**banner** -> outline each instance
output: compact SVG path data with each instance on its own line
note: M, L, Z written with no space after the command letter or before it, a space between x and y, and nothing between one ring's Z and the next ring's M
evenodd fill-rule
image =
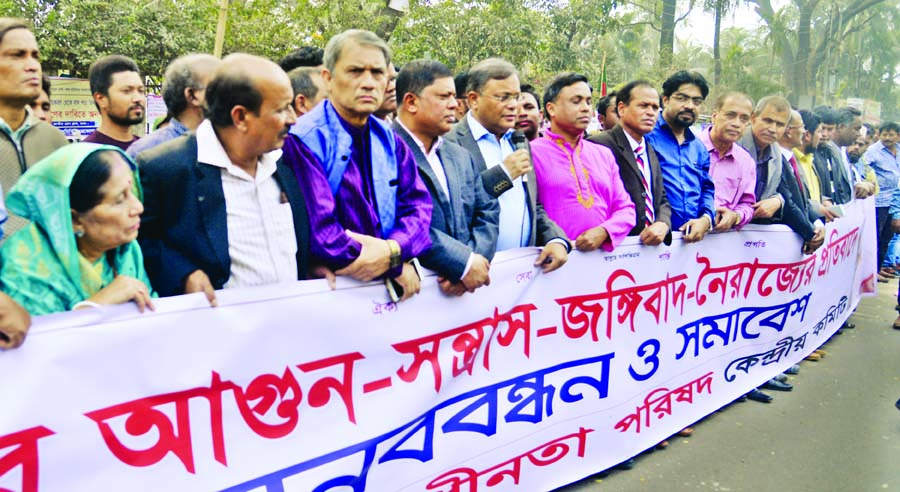
M564 268L546 275L533 266L534 248L500 253L491 266L491 285L457 299L442 296L433 277L425 277L421 294L401 304L390 303L382 283L360 284L342 278L333 292L321 280L219 293L220 307L209 308L201 294L158 300L156 312L141 315L130 305L40 317L22 348L0 354L3 402L0 409L0 490L25 491L400 491L546 491L575 481L627 459L728 403L802 359L832 335L857 305L861 291L873 289L874 208L872 199L846 207L846 216L828 225L826 244L813 255L802 256L800 238L783 226L747 227L743 231L708 235L701 243L642 248L632 237L612 253L572 254Z

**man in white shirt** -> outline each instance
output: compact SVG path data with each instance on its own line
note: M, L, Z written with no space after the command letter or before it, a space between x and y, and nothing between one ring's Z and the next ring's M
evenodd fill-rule
M308 218L303 195L290 169L281 163L281 148L289 128L297 120L292 106L293 94L288 76L275 64L262 58L244 54L235 54L224 59L206 90L207 117L194 134L186 135L145 152L138 157L145 207L139 239L145 255L145 264L154 289L162 296L204 291L211 303L215 302L214 290L285 282L306 278L309 237Z

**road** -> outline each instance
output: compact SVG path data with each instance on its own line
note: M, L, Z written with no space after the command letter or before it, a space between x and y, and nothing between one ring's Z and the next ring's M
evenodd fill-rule
M802 362L800 374L791 378L795 389L788 393L767 391L777 399L769 405L750 401L734 404L701 421L691 438L672 437L668 449L638 456L635 468L627 471L613 471L606 477L594 476L560 489L556 492L637 491L681 492L687 491L757 492L761 491L798 492L832 492L900 491L900 411L893 405L900 395L900 331L891 328L895 313L897 280L879 286L879 296L864 299L851 319L857 327L834 337L823 348L829 354L820 362Z

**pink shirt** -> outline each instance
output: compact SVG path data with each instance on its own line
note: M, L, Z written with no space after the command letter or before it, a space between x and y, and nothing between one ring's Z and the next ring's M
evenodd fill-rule
M622 182L614 155L605 147L579 139L574 148L561 137L548 130L544 136L531 142L531 148L540 200L548 216L556 222L573 241L586 230L603 225L610 239L601 246L604 251L612 251L628 234L635 224L635 207Z
M710 174L715 185L715 206L727 208L738 213L742 217L734 229L739 229L749 223L753 216L754 210L752 206L755 202L756 166L754 159L746 150L736 143L724 155L720 155L711 142L710 127L701 132L700 138L708 150L710 158Z

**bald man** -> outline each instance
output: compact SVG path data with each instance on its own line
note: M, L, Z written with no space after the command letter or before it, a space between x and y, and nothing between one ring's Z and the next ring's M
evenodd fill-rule
M247 54L233 54L224 59L206 89L207 117L195 131L138 155L145 209L139 240L144 252L146 267L154 288L162 297L202 291L215 304L214 290L289 282L306 278L309 237L308 219L304 196L291 169L281 162L281 149L289 128L297 120L292 108L293 92L288 76L273 62Z

